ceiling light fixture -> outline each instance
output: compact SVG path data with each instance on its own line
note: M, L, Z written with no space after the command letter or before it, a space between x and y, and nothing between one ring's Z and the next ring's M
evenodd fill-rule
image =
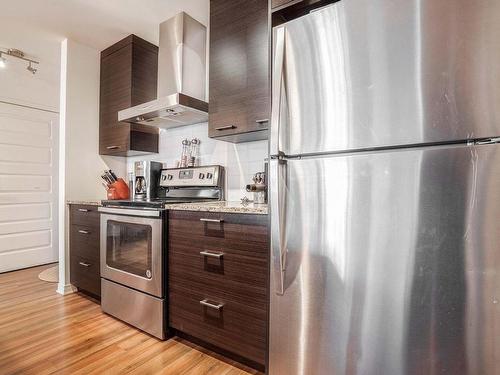
M29 71L33 74L34 74L38 71L37 70L36 68L32 66L32 62L30 61L28 66L27 69Z
M25 55L23 51L16 49L8 49L6 50L0 50L0 68L5 67L6 65L6 58L1 55L4 55L16 58L28 62L27 70L33 74L35 74L38 70L35 66L35 64L39 64L39 62L35 60L25 57Z

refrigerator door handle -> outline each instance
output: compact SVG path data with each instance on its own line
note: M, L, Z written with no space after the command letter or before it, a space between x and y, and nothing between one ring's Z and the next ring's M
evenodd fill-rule
M285 39L285 27L277 27L274 31L273 65L272 72L272 88L271 86L272 96L271 127L270 132L270 155L278 155L280 150L279 148L280 130L280 120L283 70L284 61Z
M275 290L276 294L280 295L284 295L284 287L286 252L285 239L286 195L286 160L272 159L270 165L270 188L271 210L271 249L272 263L273 267L272 272L274 278Z

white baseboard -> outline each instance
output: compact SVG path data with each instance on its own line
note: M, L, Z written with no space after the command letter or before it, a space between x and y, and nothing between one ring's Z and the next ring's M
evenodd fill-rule
M77 291L77 288L70 284L62 285L63 284L58 284L57 293L62 294L60 295L65 295L73 293Z

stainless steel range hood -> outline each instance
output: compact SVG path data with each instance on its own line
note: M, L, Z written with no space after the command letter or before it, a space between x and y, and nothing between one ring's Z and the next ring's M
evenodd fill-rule
M199 123L208 121L208 104L205 100L206 96L206 27L182 11L170 19L160 24L159 52L158 61L158 99L123 110L118 112L118 120L126 122L165 128L169 128Z

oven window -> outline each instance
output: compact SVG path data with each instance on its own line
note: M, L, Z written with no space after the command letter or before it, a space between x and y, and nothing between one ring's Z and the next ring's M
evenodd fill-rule
M147 225L108 220L107 225L106 263L110 267L143 277L151 278L152 262L152 230L151 226Z

